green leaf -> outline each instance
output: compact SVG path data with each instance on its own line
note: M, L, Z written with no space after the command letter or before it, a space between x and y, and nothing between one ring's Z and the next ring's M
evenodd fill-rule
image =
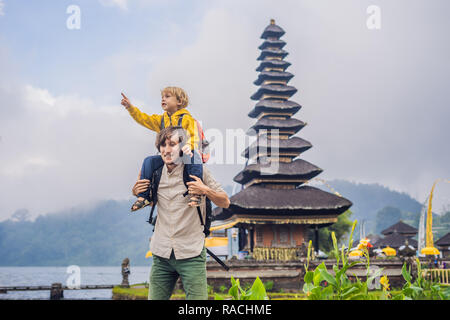
M342 293L342 298L345 299L351 298L350 297L351 295L359 291L359 289L355 286L353 286L344 291L343 295Z
M223 296L221 296L216 293L215 292L215 296L214 300L224 300Z
M328 282L328 283L333 285L336 286L336 281L334 277L325 269L320 269L320 273L323 281L324 280Z
M328 286L324 288L321 293L321 299L324 300L328 300L333 294L333 288L332 286Z
M357 294L359 295L354 295L350 297L350 300L366 300L366 295L362 294Z
M318 286L320 284L321 280L320 268L319 267L321 266L316 267L316 268L313 273L313 282L315 286Z
M307 283L311 283L313 281L314 277L314 273L312 271L308 271L308 273L307 271L304 277L304 282Z
M311 290L314 289L315 286L311 283L305 283L303 287L303 292L306 293L313 291Z
M229 296L230 294L232 298L234 300L240 300L239 289L239 280L236 281L233 277L232 275L231 277L231 281L232 285L228 292Z
M405 296L402 294L399 294L392 296L392 300L404 300Z
M411 281L411 275L409 271L408 269L407 271L406 263L404 263L402 269L402 276L404 277L405 281L407 281L410 285Z
M252 286L250 290L251 294L249 296L249 300L268 300L267 294L263 283L262 282L259 277L257 277Z

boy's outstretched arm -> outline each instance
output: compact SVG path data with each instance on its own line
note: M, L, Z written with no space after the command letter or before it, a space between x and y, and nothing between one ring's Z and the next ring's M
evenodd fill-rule
M137 107L133 106L128 98L122 93L121 92L122 98L123 96L121 103L128 111L135 121L142 125L143 126L151 130L158 132L160 131L160 127L161 119L162 116L157 114L149 115L140 111Z

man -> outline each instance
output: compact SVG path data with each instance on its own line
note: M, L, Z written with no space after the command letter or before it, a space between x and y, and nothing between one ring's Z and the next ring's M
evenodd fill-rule
M181 160L181 151L187 140L186 132L180 127L167 127L158 133L155 144L160 153L164 163L157 194L157 199L158 216L150 246L153 256L153 263L150 276L149 299L154 300L165 300L169 299L180 275L186 295L186 299L195 300L202 300L207 299L206 261L206 251L203 243L205 237L196 206L188 204L190 200L182 195L187 191L183 179L184 164ZM228 208L230 203L228 196L212 176L209 170L204 166L203 175L203 181L197 177L191 176L195 181L188 182L188 190L190 194L208 197L214 203L219 207ZM150 184L149 180L139 179L133 188L133 194L136 195L147 190ZM205 197L202 197L200 206L204 222L206 217L206 210Z

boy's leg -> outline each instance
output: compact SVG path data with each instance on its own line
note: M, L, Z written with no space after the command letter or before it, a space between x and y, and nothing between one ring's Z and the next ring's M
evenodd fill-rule
M150 276L149 289L148 300L169 300L175 287L179 275L170 262L170 259L167 259L153 255L153 263L151 269ZM171 257L173 257L173 252Z
M200 154L196 151L193 151L193 156L189 159L190 163L185 162L186 170L189 176L188 176L188 181L194 181L194 179L190 177L190 175L196 176L202 180L203 180L203 163L202 163ZM198 202L200 201L200 197L194 195L190 195L189 200L190 198L190 202Z
M180 274L184 290L186 294L186 300L208 300L207 286L206 263L206 249L204 248L199 256L187 259L176 260L176 271Z
M163 165L163 161L160 155L156 155L154 156L150 156L144 159L141 171L140 179L146 179L151 180L154 171ZM146 199L151 202L152 200L150 197L150 187L148 190L142 193L138 194L138 198L139 197Z

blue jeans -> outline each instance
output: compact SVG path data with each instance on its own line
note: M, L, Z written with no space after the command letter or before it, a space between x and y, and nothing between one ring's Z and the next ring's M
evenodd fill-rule
M186 167L188 175L193 175L202 179L203 177L203 168L200 154L196 151L193 151L193 156L183 155L182 159ZM154 156L150 156L144 159L141 171L140 179L146 179L151 180L154 171L160 168L164 163L160 155L156 155ZM151 202L152 200L150 194L150 187L148 190L142 193L138 194L138 197L141 197ZM194 179L188 176L188 181L194 181Z

